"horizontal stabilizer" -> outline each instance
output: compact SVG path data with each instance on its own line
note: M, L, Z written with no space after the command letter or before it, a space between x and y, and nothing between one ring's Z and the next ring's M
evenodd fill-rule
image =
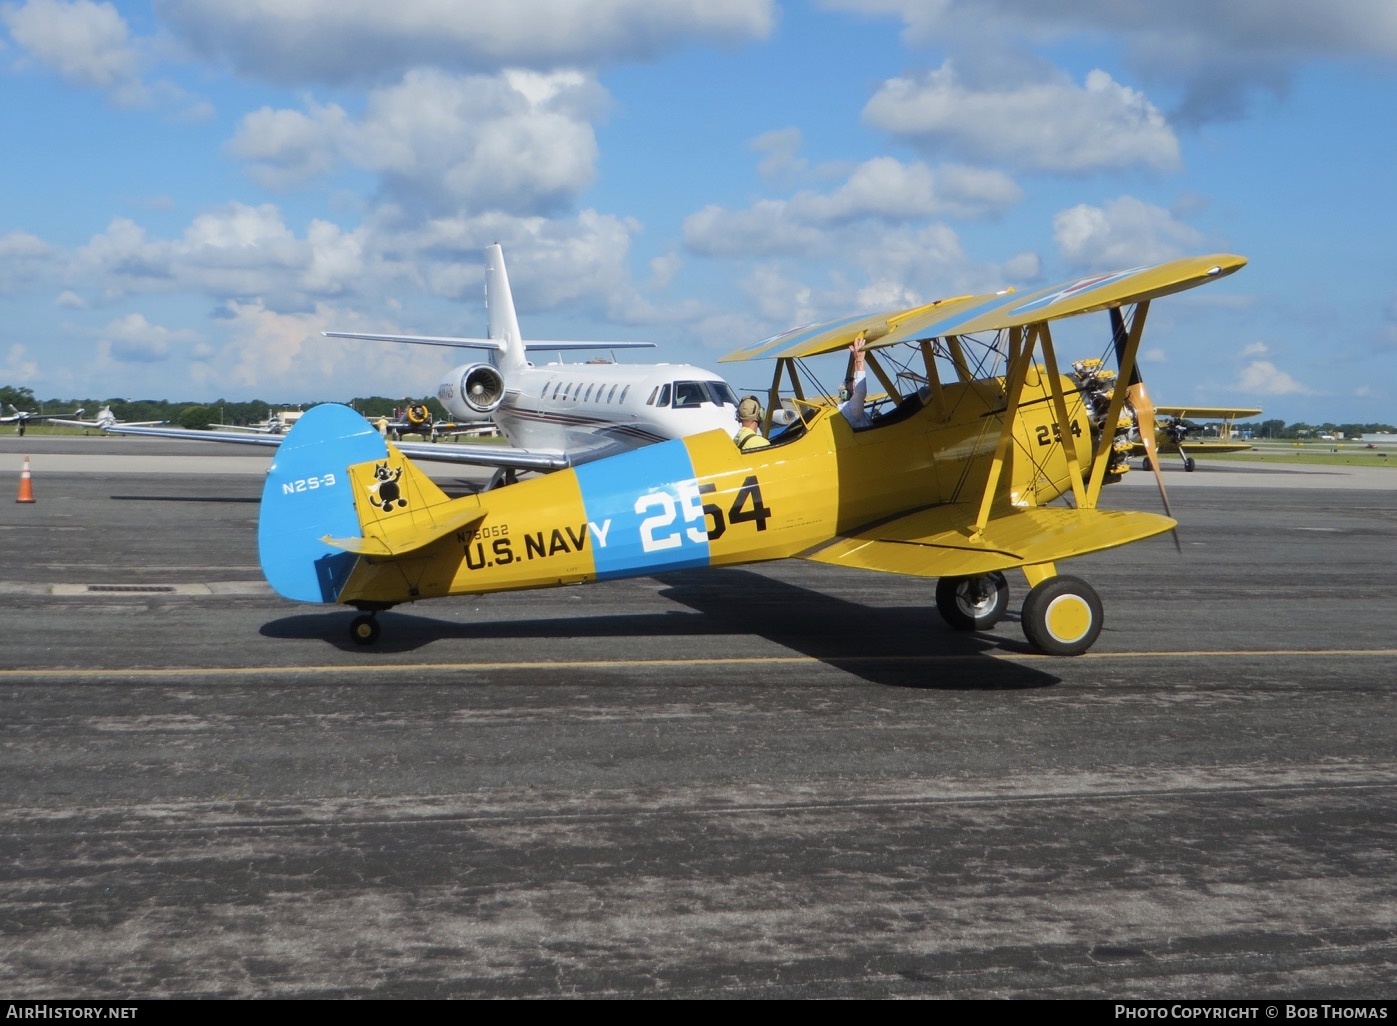
M478 522L487 512L477 496L450 499L391 443L386 443L387 457L349 466L348 471L361 536L332 537L327 535L321 540L332 547L367 556L399 556L424 547L446 535Z
M974 512L962 504L950 504L910 514L840 539L806 556L816 562L924 577L977 576L1021 566L1053 562L1119 546L1171 530L1177 524L1172 518L1150 513L1055 507L1016 508L990 519L981 535L972 541L968 525Z

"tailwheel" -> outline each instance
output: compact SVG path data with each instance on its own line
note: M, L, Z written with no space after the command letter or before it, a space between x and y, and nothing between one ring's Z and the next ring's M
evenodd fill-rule
M1022 606L1022 625L1027 640L1035 647L1048 654L1068 656L1081 654L1087 651L1098 637L1103 625L1103 610L1101 600L1093 588L1083 580L1070 576L1057 576L1041 582L1031 589Z
M940 578L935 592L938 611L947 624L956 630L969 631L989 630L1002 619L1008 609L1009 593L1007 579L1003 573L996 571L984 576Z
M364 646L372 645L379 639L381 628L374 614L363 614L354 618L350 626L350 637L357 644Z

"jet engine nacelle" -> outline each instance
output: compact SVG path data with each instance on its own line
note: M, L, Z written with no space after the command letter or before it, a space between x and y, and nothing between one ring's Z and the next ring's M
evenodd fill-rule
M499 370L490 364L479 363L459 367L450 372L439 387L437 395L445 409L459 420L468 420L486 417L498 408L505 395L505 382Z

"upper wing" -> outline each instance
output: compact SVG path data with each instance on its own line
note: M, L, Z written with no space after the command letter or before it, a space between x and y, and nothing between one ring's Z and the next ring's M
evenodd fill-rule
M485 445L410 443L397 443L398 450L412 458L458 464L522 470L554 470L572 465L574 461L570 454L551 450L529 450L500 445ZM280 446L287 436L264 434L233 434L217 431L188 430L181 428L116 424L103 426L111 434L169 438L187 441L203 441L269 447Z
M1141 302L1178 292L1229 275L1246 264L1245 257L1215 254L1085 277L1023 294L1012 291L947 299L913 308L857 316L794 329L722 357L719 362L782 358L804 358L840 350L861 333L873 349L913 340L1011 328Z
M327 337L348 338L458 348L465 348L503 351L505 344L501 340L442 336L424 336L337 332L327 331L322 333ZM525 349L553 350L618 349L656 348L656 343L646 342L578 341L566 340L531 340L523 343Z
M1154 406L1157 415L1183 418L1209 420L1225 420L1258 416L1263 411L1253 408L1241 408L1162 406Z
M1012 508L990 518L979 538L971 538L968 528L975 511L962 504L949 504L912 513L845 537L804 556L809 559L830 564L927 577L978 576L995 571L1065 559L1129 543L1171 530L1177 522L1168 517L1150 513L1057 507Z

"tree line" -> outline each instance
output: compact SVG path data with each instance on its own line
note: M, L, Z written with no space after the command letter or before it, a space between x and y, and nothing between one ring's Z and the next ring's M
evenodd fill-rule
M1234 435L1250 432L1252 438L1302 440L1323 435L1342 436L1347 439L1375 433L1397 433L1397 428L1387 424L1374 423L1364 424L1351 423L1337 424L1329 422L1314 424L1299 422L1288 424L1279 418L1257 422L1235 424L1233 430Z

